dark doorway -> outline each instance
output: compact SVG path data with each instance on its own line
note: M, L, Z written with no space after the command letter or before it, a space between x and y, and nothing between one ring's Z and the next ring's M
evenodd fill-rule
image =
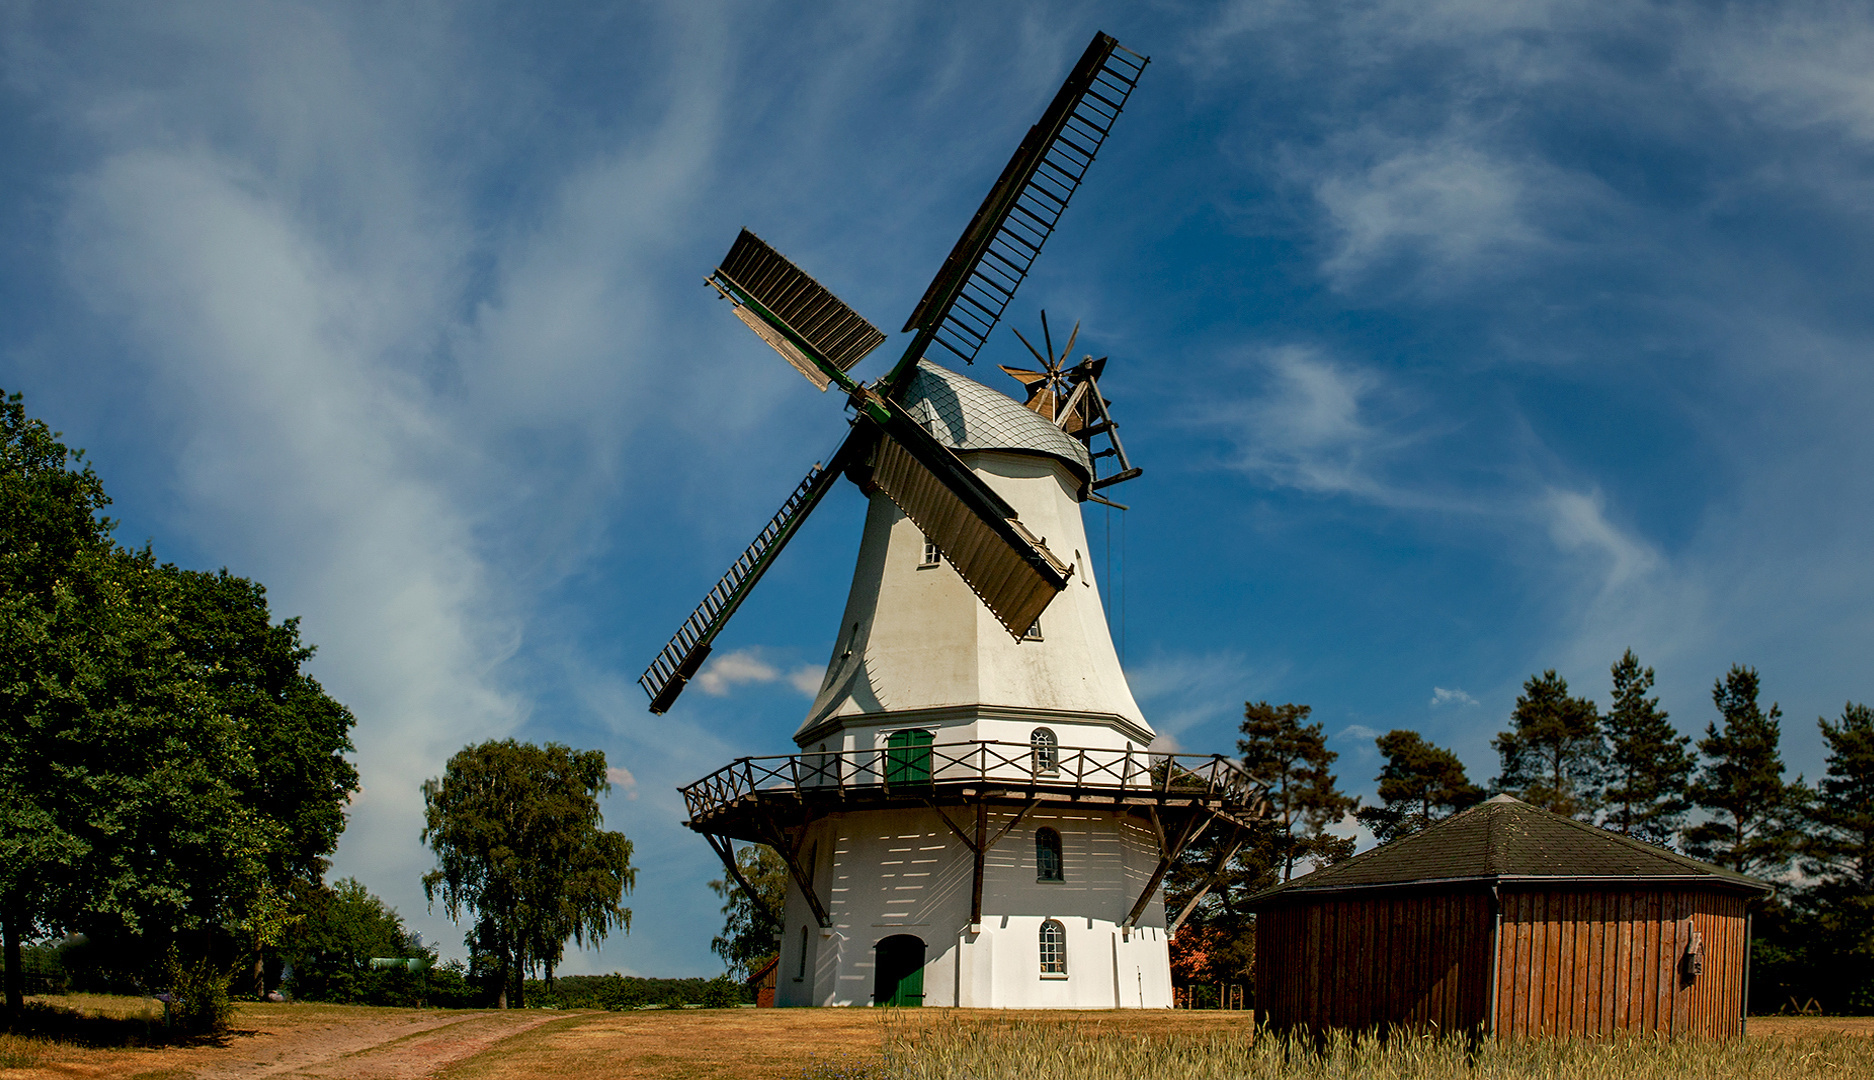
M926 945L921 939L910 935L896 935L880 940L875 949L875 982L874 1003L881 1006L916 1007L923 1005L923 968L925 963Z

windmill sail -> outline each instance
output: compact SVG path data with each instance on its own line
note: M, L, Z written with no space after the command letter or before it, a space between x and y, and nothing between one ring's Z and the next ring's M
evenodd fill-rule
M717 583L637 681L651 698L650 711L659 715L668 709L710 654L712 642L772 562L841 473L862 441L856 437L848 440L825 467L816 464L756 538Z
M736 299L735 314L821 390L883 342L886 336L799 268L745 228L711 278Z
M1032 127L931 283L903 330L919 330L967 363L972 363L1064 211L1149 60L1119 46L1115 39L1100 32L1094 38L1038 122Z
M871 480L939 547L958 573L1010 633L1019 641L1067 582L1073 568L1060 562L1018 519L1014 510L982 482L955 454L901 414L895 414L875 452Z

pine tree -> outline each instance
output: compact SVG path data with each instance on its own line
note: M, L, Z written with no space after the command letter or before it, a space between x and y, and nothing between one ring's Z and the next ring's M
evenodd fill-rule
M1290 704L1275 706L1265 702L1247 703L1238 746L1247 775L1266 786L1278 833L1274 838L1275 854L1283 882L1290 879L1295 863L1303 858L1328 863L1351 855L1352 839L1329 835L1324 829L1354 809L1358 802L1339 791L1331 767L1338 753L1327 749L1321 723L1303 724L1311 713L1311 706Z
M1653 668L1642 668L1630 648L1612 668L1613 700L1602 724L1608 741L1608 786L1604 794L1608 828L1651 843L1667 845L1676 834L1691 804L1686 794L1696 762L1689 749L1690 737L1679 734L1668 722L1668 714L1659 708L1658 698L1645 696L1655 683Z
M1688 853L1750 874L1780 871L1790 861L1795 841L1792 814L1800 808L1805 790L1800 779L1785 784L1780 753L1780 708L1773 702L1767 714L1758 704L1760 682L1757 670L1735 664L1725 677L1714 682L1713 699L1724 724L1710 723L1697 748L1707 760L1690 792L1695 805L1710 812L1714 818L1684 831Z
M1492 742L1501 757L1501 773L1492 787L1559 814L1589 819L1599 805L1606 764L1606 754L1596 705L1590 700L1569 695L1566 681L1551 669L1527 680L1512 715L1513 730L1499 733Z
M1874 710L1864 704L1848 703L1837 725L1819 717L1818 725L1829 750L1825 775L1819 780L1807 817L1810 826L1802 843L1804 870L1826 888L1833 885L1874 899Z
M1382 806L1362 808L1356 815L1382 844L1416 832L1434 822L1478 803L1483 797L1482 790L1470 782L1462 763L1453 752L1425 741L1416 731L1396 729L1374 740L1387 761L1377 779Z
M1790 927L1799 941L1805 982L1829 1011L1859 1014L1874 1012L1874 710L1864 704L1847 703L1838 724L1817 721L1829 750L1825 774L1818 782L1805 817L1805 834L1799 844L1803 870L1814 882L1796 896L1797 915Z

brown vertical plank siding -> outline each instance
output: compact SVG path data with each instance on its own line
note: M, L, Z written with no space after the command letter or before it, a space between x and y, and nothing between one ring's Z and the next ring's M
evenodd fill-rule
M1488 1007L1491 909L1487 892L1451 895L1427 892L1327 898L1267 910L1257 918L1258 1005L1268 1023L1278 1028L1303 1027L1364 1029L1397 1026L1441 1030L1467 1030L1484 1024Z
M1608 1037L1623 1033L1666 1036L1733 1037L1740 1033L1745 954L1745 898L1731 893L1661 889L1544 888L1506 885L1500 889L1501 935L1493 939L1493 898L1486 890L1378 890L1305 898L1263 911L1257 920L1257 1002L1265 1021L1277 1027L1368 1029L1393 1026L1459 1032L1489 1026L1492 992L1496 997L1495 1029L1500 1036ZM1693 928L1702 936L1704 967L1697 979L1684 979L1681 963ZM1490 981L1493 948L1498 950L1496 984Z
M1747 944L1744 938L1745 898L1733 894L1671 890L1503 889L1497 1028L1499 1035L1607 1037L1624 1032L1665 1036L1732 1037L1740 1033ZM1682 972L1683 959L1693 928L1702 935L1703 973L1688 982Z

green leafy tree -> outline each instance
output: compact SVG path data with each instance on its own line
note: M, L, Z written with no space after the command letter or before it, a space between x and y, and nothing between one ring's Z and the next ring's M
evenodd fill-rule
M722 932L711 941L711 949L725 961L737 977L745 979L777 952L776 939L785 903L789 874L785 863L775 851L765 845L748 845L736 851L736 862L742 877L754 891L753 899L727 874L709 883L711 889L726 901L722 906L725 922Z
M0 938L4 943L6 1005L13 1016L22 1008L22 941L58 922L53 910L71 879L65 868L82 855L82 841L68 832L56 806L47 805L42 784L44 755L36 739L49 713L74 711L59 677L80 658L76 645L94 601L91 576L109 561L111 522L101 515L109 500L97 475L42 422L27 418L21 396L0 394L0 719L0 909Z
M27 419L18 394L0 406L0 709L6 721L0 736L0 927L8 943L8 1008L20 1007L14 958L22 936L82 931L93 940L112 942L122 964L159 979L175 947L200 957L219 927L269 908L263 855L286 841L284 829L247 805L241 789L257 772L252 748L237 722L217 709L213 693L178 640L179 588L147 552L126 552L111 541L101 482L42 422Z
M266 853L267 887L247 904L238 919L252 962L253 993L265 991L263 950L278 945L293 923L285 904L300 883L317 886L345 825L345 804L359 785L355 767L342 755L353 749L349 733L355 721L349 710L326 694L319 683L301 670L315 650L301 641L297 617L273 624L263 585L222 571L211 574L162 567L177 587L175 636L185 655L195 664L218 712L234 721L252 749L256 767L237 784L244 805L279 827L280 841Z
M1470 782L1463 764L1453 752L1424 740L1418 732L1397 728L1374 740L1386 762L1377 778L1381 806L1362 808L1357 815L1382 845L1418 831L1435 822L1477 804L1485 797L1482 790Z
M1501 773L1492 788L1562 815L1590 819L1599 804L1606 757L1597 709L1593 701L1569 695L1567 682L1551 669L1528 679L1512 713L1513 729L1498 734L1492 742L1501 759Z
M1295 863L1306 858L1325 864L1345 858L1352 853L1352 839L1327 834L1325 827L1339 821L1357 806L1357 801L1339 791L1332 766L1338 755L1326 747L1321 723L1303 723L1311 714L1311 706L1294 704L1272 705L1265 701L1245 704L1238 748L1246 775L1266 787L1275 829L1272 852L1282 881L1290 880Z
M1612 667L1613 699L1602 725L1608 742L1608 784L1604 795L1608 827L1653 844L1668 845L1678 832L1691 805L1687 793L1696 762L1689 748L1690 738L1679 734L1669 723L1667 713L1659 707L1658 697L1647 697L1654 684L1654 670L1641 667L1631 648Z
M376 958L418 958L433 961L436 954L407 929L400 915L354 878L343 878L329 886L295 882L297 924L286 952L293 974L291 988L295 997L343 1003L391 1004L395 996L387 982L408 981L406 971L372 969L370 961Z
M499 982L498 1007L521 1006L523 976L544 964L549 983L569 937L580 945L600 943L614 926L629 930L630 912L620 901L634 885L636 872L630 865L632 846L622 833L603 830L598 796L610 790L602 751L576 751L555 742L541 747L509 740L471 745L450 758L443 776L423 784L427 823L422 835L437 856L438 867L422 877L425 893L432 904L440 898L449 917L460 922L464 912L473 912L474 922L467 941L472 954L485 960Z
M1695 804L1713 817L1684 831L1687 849L1692 855L1748 873L1773 873L1786 866L1793 853L1797 836L1794 817L1804 802L1805 789L1800 779L1786 784L1780 750L1780 709L1774 702L1766 713L1758 703L1760 680L1757 670L1735 664L1725 676L1714 683L1713 696L1724 726L1710 722L1697 747L1706 761L1690 793Z

